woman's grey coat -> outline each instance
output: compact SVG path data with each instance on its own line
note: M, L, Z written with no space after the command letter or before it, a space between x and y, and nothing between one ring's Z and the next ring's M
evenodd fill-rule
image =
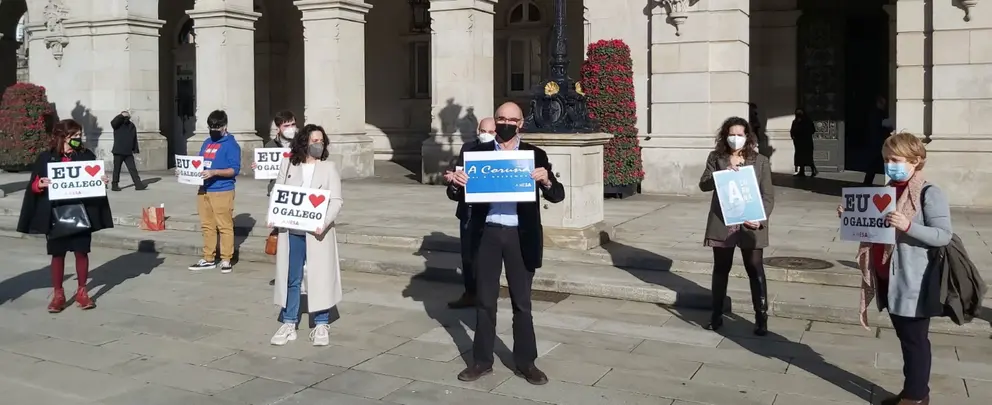
M938 187L926 183L924 189L926 194L923 198L925 205L916 213L907 232L896 232L896 245L893 250L890 262L887 303L888 313L904 317L925 317L920 300L920 292L925 272L929 263L928 253L930 248L947 246L953 236L948 198ZM878 301L879 309L883 309L883 303ZM877 274L873 270L871 275Z

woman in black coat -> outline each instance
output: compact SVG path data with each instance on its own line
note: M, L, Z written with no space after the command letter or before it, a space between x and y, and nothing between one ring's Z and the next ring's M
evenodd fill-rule
M88 254L91 250L92 232L114 227L109 202L106 197L100 197L69 200L49 201L48 190L52 180L48 178L48 167L50 162L90 161L97 160L96 155L82 145L82 127L73 120L63 120L55 124L51 137L49 150L41 152L36 161L31 179L25 192L17 228L18 232L29 234L45 234L47 241L47 253L52 256L50 269L54 291L52 300L48 307L48 312L57 313L62 311L66 304L66 297L62 286L65 268L65 254L70 251L74 252L78 285L75 300L81 309L90 309L96 306L86 291L89 265ZM53 236L55 210L70 212L66 207L83 207L86 215L90 224L89 229L61 236ZM104 173L101 179L105 187L108 179Z
M811 170L811 175L815 177L819 173L814 162L814 146L813 137L816 131L814 123L809 117L805 115L802 109L795 110L795 118L791 126L790 135L793 141L795 150L794 159L794 165L796 168L796 176L802 177L806 177L805 168L808 166Z

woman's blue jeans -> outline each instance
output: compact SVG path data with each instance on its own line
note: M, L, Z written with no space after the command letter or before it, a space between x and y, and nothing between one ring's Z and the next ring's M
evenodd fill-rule
M290 233L288 235L289 247L289 255L286 306L282 310L279 316L280 323L299 323L301 295L301 285L304 277L303 268L306 262L306 235L301 235ZM323 324L329 324L329 310L324 310L312 314L313 322L318 325Z

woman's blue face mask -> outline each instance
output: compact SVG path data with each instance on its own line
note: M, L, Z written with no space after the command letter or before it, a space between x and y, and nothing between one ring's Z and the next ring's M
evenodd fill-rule
M894 181L901 182L909 180L913 174L909 171L907 163L903 162L890 162L885 164L885 174Z

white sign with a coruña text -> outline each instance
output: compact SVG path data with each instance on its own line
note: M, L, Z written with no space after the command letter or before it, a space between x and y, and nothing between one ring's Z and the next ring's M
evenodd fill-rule
M259 148L254 150L254 164L255 162L254 175L254 179L276 179L278 175L281 166L282 160L290 157L290 149L286 148Z
M48 164L47 175L51 182L48 188L48 199L54 201L61 200L100 197L106 197L106 185L102 178L105 174L103 161L71 161L69 162L52 162Z
M292 229L307 232L314 232L319 228L323 227L330 197L330 191L277 184L272 189L269 206L268 221L273 227Z

